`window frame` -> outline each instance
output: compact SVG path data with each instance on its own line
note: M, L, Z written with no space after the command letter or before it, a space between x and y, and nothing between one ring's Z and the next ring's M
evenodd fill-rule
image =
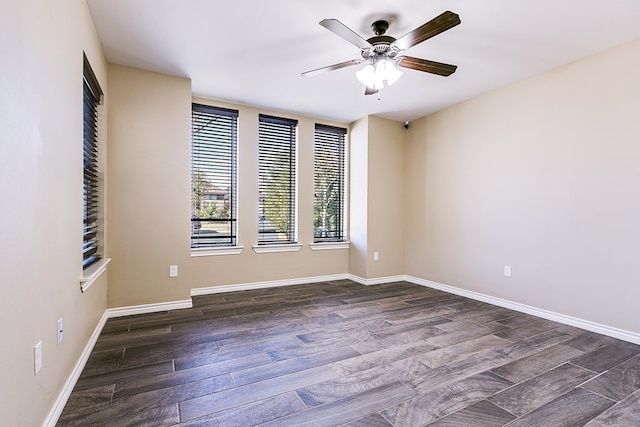
M313 217L314 224L312 249L322 249L337 245L341 249L347 240L346 235L346 164L347 153L346 148L348 130L344 128L316 123L314 130L314 201ZM319 201L318 193L327 189L320 188L318 170L328 165L336 164L336 168L332 168L329 172L336 175L338 191L338 207L332 210L337 217L335 226L329 228L326 232L330 236L317 236L319 227L317 213L318 204L326 204ZM331 151L335 152L327 155L325 159L320 159L319 153L326 153ZM326 218L323 226L326 227Z
M258 124L258 207L257 230L258 240L256 252L262 252L266 251L258 248L272 248L276 253L290 250L279 246L289 246L294 249L299 249L297 231L297 216L298 142L298 120L267 115L259 113ZM277 211L279 205L269 204L266 192L284 188L288 184L288 200L285 204L284 213ZM278 159L276 157L280 154L285 154L283 158L285 165L288 161L287 176L282 180L266 180L267 175L272 175ZM284 228L284 231L278 231L278 227Z
M191 127L191 195L190 199L191 209L191 256L225 255L241 253L242 248L238 243L238 173L238 133L239 111L232 109L194 102L192 102ZM219 194L210 205L217 205L218 201L222 200L223 210L228 195L229 218L206 218L196 215L196 209L194 203L194 171L196 166L208 168L228 168L228 176L229 192L221 199ZM220 242L210 241L200 241L194 242L194 239L206 239L206 237L195 236L195 230L201 227L203 221L212 223L219 222L229 222L229 233ZM202 143L197 146L194 131L195 122L208 118L215 119L220 119L222 126L213 130L219 133L197 139ZM214 151L223 154L222 158L214 158ZM208 151L206 144L210 144ZM196 157L201 159L196 161Z
M85 54L83 52L83 230L82 263L83 273L102 260L103 237L101 224L103 219L102 201L103 199L102 176L100 165L99 127L101 114L99 108L103 101L103 93L91 66Z

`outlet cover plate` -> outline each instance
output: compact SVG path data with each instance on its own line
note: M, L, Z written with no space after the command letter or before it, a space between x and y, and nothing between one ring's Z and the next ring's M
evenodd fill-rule
M511 277L512 273L511 266L504 266L504 276L507 277Z
M57 322L57 344L60 345L63 340L63 331L64 329L63 324L63 320L61 317Z
M37 375L40 371L42 367L42 342L40 341L35 345L34 350L34 374Z

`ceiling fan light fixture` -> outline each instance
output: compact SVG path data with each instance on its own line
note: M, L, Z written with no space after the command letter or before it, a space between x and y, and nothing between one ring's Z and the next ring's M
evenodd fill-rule
M356 73L356 76L360 82L371 89L378 90L383 88L386 81L386 86L390 86L398 80L403 73L395 67L393 63L386 59L382 59L375 61L375 67L372 63L368 63L366 66Z

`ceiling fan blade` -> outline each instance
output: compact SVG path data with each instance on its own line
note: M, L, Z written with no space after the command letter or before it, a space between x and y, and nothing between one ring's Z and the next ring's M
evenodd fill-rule
M394 42L394 45L401 50L405 50L441 33L461 23L459 16L451 11L446 11L419 27L401 37Z
M365 86L365 95L371 95L375 94L379 92L379 90L370 88L371 87Z
M309 77L335 70L359 64L363 62L363 59L354 59L352 60L346 61L328 66L308 71L302 73L302 76Z
M401 56L397 62L398 66L415 70L426 72L443 76L448 76L455 72L458 66L423 59L405 56Z
M321 21L320 20L319 24L345 40L361 49L366 49L372 46L371 44L345 25L336 19L325 19Z

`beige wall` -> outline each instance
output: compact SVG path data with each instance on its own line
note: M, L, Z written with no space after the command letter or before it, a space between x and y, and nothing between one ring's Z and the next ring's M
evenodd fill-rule
M404 157L406 132L402 123L376 117L369 117L368 179L368 223L367 227L368 241L368 278L386 277L404 274L404 174ZM378 252L379 256L378 262L373 260L374 252Z
M368 234L367 230L368 218L368 167L368 138L369 116L352 123L350 138L351 142L350 151L350 190L349 208L350 214L350 228L349 273L362 278L367 278L368 254Z
M23 0L3 3L0 21L0 50L3 56L0 71L0 177L0 313L0 324L3 329L0 382L0 424L10 426L37 426L45 420L106 308L106 274L82 294L79 281L82 270L82 186L83 174L82 151L82 97L83 51L87 54L103 90L107 93L106 66L85 0L59 2ZM33 347L42 340L43 368L36 377L33 368ZM64 320L64 341L58 346L56 342L56 322L61 316Z
M368 116L353 124L351 134L351 198L350 202L351 226L350 273L362 279L377 279L404 274L404 149L405 131L401 123L372 116ZM374 252L378 252L379 260L374 260Z
M313 251L308 244L313 242L313 143L315 123L320 123L349 128L347 124L331 122L323 120L203 99L193 99L196 102L239 110L238 152L238 244L244 247L242 253L235 255L220 255L191 258L192 288L200 288L224 285L230 285L344 274L348 273L348 250L344 249ZM298 214L298 240L303 246L300 252L256 254L252 247L257 244L258 185L257 176L257 165L258 117L261 113L298 120L298 196L297 200Z
M110 64L108 68L110 95L108 132L109 136L108 163L108 221L109 255L112 259L109 272L108 307L118 307L186 300L190 298L191 279L189 230L190 226L190 144L191 85L189 80ZM178 265L178 277L169 278L169 265Z
M640 40L597 55L454 107L414 123L406 149L407 218L406 237L407 274L418 277L634 332L640 332L640 321L636 313L640 292L638 281L640 274L640 185L640 120L640 81L636 75L640 65ZM512 278L502 277L505 264L512 266Z

